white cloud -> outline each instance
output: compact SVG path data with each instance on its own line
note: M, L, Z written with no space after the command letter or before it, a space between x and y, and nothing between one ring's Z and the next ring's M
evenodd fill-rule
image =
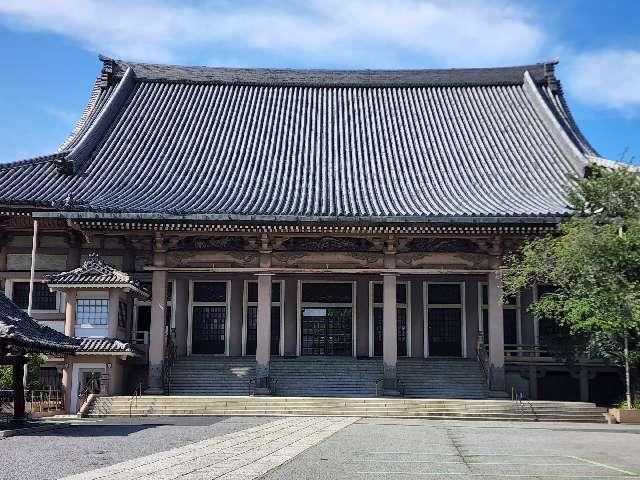
M640 115L640 50L616 49L605 49L578 54L569 62L565 79L569 92L582 102L592 106L616 110L628 116Z
M547 37L530 12L503 0L280 0L270 0L253 3L239 0L234 2L223 1L202 3L149 0L134 2L127 0L101 1L97 0L0 0L0 19L9 26L55 33L73 38L85 48L118 57L145 61L180 62L189 48L209 52L204 58L224 58L223 50L245 49L256 54L267 54L289 61L369 64L373 66L403 66L407 58L450 66L519 63L537 59Z

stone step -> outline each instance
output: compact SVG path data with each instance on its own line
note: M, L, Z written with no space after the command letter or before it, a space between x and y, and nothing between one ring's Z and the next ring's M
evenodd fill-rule
M545 421L603 422L605 410L587 402L528 402L521 404L503 400L422 400L367 398L363 399L341 398L242 397L154 396L142 396L131 402L131 397L99 397L90 412L91 416L199 416L235 415L250 416L298 416L321 415L372 417L424 418L429 419Z

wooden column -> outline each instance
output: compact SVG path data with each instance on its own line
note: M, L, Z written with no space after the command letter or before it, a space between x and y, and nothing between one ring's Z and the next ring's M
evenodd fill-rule
M582 366L580 369L579 374L580 396L580 401L585 402L589 402L589 372L586 367Z
M392 393L396 391L397 363L397 309L396 286L396 275L383 275L383 365L384 387L385 391Z
M185 279L175 279L175 297L173 307L175 310L175 330L176 352L178 356L185 356L187 353L188 317L189 291L189 282Z
M167 289L167 272L163 270L154 270L152 276L151 323L149 335L149 375L148 377L149 389L148 393L157 394L164 392L163 385L162 373L164 358L165 336L164 338L167 307L166 303ZM153 262L154 266L165 266L165 251L156 250L154 253L154 258ZM157 240L156 244L161 243Z
M503 293L500 272L497 270L488 275L489 340L490 387L492 392L505 392L504 349L504 335L503 312L502 299Z
M118 338L118 315L119 309L120 295L119 290L115 289L109 289L109 308L108 331L108 336L111 338Z
M14 419L23 419L25 416L25 392L23 382L23 363L17 362L12 367L12 383L14 395ZM26 358L25 363L26 365Z
M81 248L82 242L79 234L75 232L71 232L68 237L67 242L69 246L66 265L68 270L74 269L80 266L81 262Z
M76 315L77 311L77 290L68 290L65 292L66 296L65 313L65 318L64 331L65 335L72 337L75 336Z
M265 275L257 275L258 279L257 329L256 360L256 376L259 382L269 376L270 351L271 337L271 302L272 276L269 274ZM269 387L265 384L263 388Z

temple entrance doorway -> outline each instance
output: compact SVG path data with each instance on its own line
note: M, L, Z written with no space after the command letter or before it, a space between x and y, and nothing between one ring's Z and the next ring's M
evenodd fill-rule
M457 357L463 357L465 349L465 338L463 334L465 330L464 299L464 283L446 283L426 283L426 320L427 352L428 356Z
M191 342L193 354L213 354L222 355L228 352L228 337L229 307L228 303L230 282L202 281L197 281L192 283L192 309Z
M353 310L354 300L354 284L350 282L303 282L301 290L301 355L306 356L353 356L354 330L353 324L354 320Z

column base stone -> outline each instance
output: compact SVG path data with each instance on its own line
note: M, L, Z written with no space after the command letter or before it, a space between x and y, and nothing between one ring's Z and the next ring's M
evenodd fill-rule
M254 395L259 396L267 396L271 395L269 373L270 375L270 368L269 363L263 364L258 363L256 366L256 382L254 390Z
M165 394L164 390L162 378L162 364L150 364L148 378L149 388L145 390L145 394L156 395Z
M505 373L504 367L490 366L490 396L493 398L507 398L506 388Z
M397 375L397 370L396 365L383 364L383 386L382 390L383 396L396 397L401 396L401 393L398 388Z

